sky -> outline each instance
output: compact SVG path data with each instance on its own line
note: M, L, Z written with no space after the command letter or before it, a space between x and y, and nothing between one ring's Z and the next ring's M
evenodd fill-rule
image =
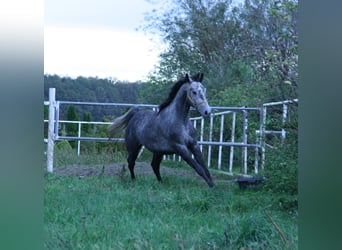
M44 74L57 74L62 76L77 77L77 76L107 78L115 78L119 80L132 82L145 79L148 74L158 62L158 56L161 50L155 39L151 41L151 35L146 34L142 31L137 29L144 22L144 13L157 7L156 6L144 0L126 0L122 1L104 0L45 0L44 28Z

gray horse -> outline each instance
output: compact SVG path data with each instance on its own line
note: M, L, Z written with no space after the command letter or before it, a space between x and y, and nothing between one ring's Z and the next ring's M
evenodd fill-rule
M206 99L206 89L201 83L203 79L203 74L199 73L191 77L187 73L185 77L174 84L166 101L159 105L159 111L145 110L141 110L136 107L132 108L124 115L115 119L108 129L109 138L113 137L116 132L121 129L126 128L125 137L126 146L128 153L128 166L132 179L135 179L134 168L136 159L142 146L144 146L153 153L153 157L151 165L158 181L161 181L160 170L160 164L164 154L177 154L194 169L207 183L211 187L215 186L208 170L205 165L197 140L196 131L190 120L189 112L191 105L204 117L209 115L211 110ZM194 156L194 160L191 156L189 150Z

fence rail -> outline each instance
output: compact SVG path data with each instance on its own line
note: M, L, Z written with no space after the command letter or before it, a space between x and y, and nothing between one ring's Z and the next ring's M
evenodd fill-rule
M198 132L198 143L203 154L206 153L207 163L209 168L213 168L213 161L214 147L217 152L217 169L225 172L228 174L234 174L234 167L238 167L240 174L246 175L252 172L256 174L259 172L259 165L264 169L265 155L265 150L264 135L270 133L279 134L285 138L285 130L275 131L266 130L266 121L267 107L274 105L286 105L293 102L297 102L299 100L288 100L288 101L269 104L264 104L263 107L212 107L212 112L209 119L205 119L202 117L191 117L191 120ZM60 120L60 109L61 105L80 105L103 106L111 106L115 107L128 108L137 106L157 110L158 105L144 104L116 103L98 103L92 102L58 101L55 100L55 88L49 89L49 101L44 101L44 105L49 106L49 119L43 121L48 123L48 138L43 140L47 143L47 170L53 173L53 154L55 141L77 141L77 154L80 155L80 147L81 141L110 142L124 142L124 138L112 138L89 136L82 136L82 125L110 125L112 122L86 121L74 121ZM78 128L78 132L77 136L72 136L60 135L59 131L62 124L77 124ZM259 125L253 132L249 131L249 113L253 113L254 118L258 117L257 120L252 120ZM235 147L241 148L241 156L242 162L241 166L235 166L234 160L236 157ZM223 157L223 148L229 148L228 158L226 153L226 157ZM283 109L283 122L285 122L287 111L287 107ZM165 156L165 158L176 160L176 156ZM248 149L252 149L256 153L248 155ZM249 135L253 135L254 141L250 142ZM237 130L239 127L239 141L237 141ZM249 168L248 165L252 161L254 165ZM237 120L242 123L238 127ZM219 138L214 139L214 133ZM228 164L224 163L225 160L228 160Z

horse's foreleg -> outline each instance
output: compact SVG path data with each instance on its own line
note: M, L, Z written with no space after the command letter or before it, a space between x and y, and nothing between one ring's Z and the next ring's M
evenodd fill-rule
M202 154L200 150L200 148L198 144L194 144L196 145L190 145L189 148L193 155L194 155L195 159L200 165L205 166L205 164Z
M201 166L198 162L193 159L192 158L188 151L186 146L178 144L176 147L176 151L183 159L186 162L192 167L193 167L198 174L205 180L210 187L213 187L214 185L214 184L208 171L205 167Z
M202 166L208 177L210 177L210 174L207 168L203 158L202 154L200 150L200 148L198 144L193 144L189 146L190 150L194 156L195 160Z
M158 153L154 153L153 156L152 162L151 165L156 176L158 180L158 181L162 181L160 174L160 164L162 160L163 154Z

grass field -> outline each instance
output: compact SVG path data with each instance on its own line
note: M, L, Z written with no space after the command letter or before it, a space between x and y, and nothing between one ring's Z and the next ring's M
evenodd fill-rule
M158 183L153 175L146 174L137 176L137 180L132 183L127 171L115 176L108 176L101 174L83 178L45 173L44 219L45 245L46 249L297 249L298 238L297 211L290 212L279 206L279 196L265 191L259 187L240 190L235 182L216 182L215 188L209 188L203 180L195 178L172 175L163 176L163 183Z

